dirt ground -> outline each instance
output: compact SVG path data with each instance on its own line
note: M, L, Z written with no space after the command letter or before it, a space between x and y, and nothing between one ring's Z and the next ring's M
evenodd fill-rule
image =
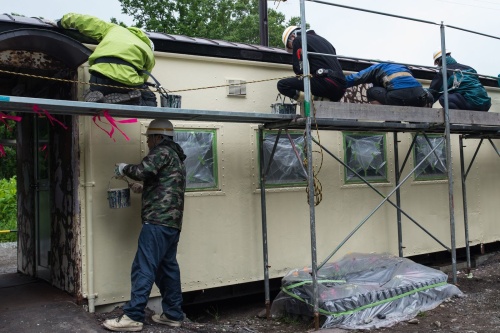
M401 322L391 327L372 330L374 332L425 332L496 333L500 332L500 253L494 253L484 262L471 271L473 277L469 277L463 270L458 272L457 286L465 295L464 297L449 299L433 310L419 314L416 318L406 322ZM151 321L149 315L143 331L148 333L171 332L187 333L192 332L260 333L311 332L314 328L312 320L301 321L294 319L284 318L267 320L258 316L265 310L263 297L215 303L195 307L188 307L184 309L190 321L183 324L181 328L170 329L159 325ZM110 313L96 314L96 319L100 322L121 312L117 310ZM322 332L337 333L350 331L340 329L327 329ZM362 332L360 329L350 332ZM450 274L449 281L453 281Z
M401 322L392 327L372 330L374 332L408 332L415 333L419 332L495 333L500 332L500 251L489 255L485 261L472 270L472 277L468 277L465 271L459 271L457 285L465 297L449 299L433 310L420 314L412 320L407 322ZM206 332L249 333L286 333L291 332L298 333L314 331L312 319L302 320L286 318L272 319L268 320L259 316L265 312L264 299L262 295L235 300L183 307L188 319L181 328L169 328L152 322L150 318L152 313L148 310L146 324L142 332L152 333L169 332L175 333ZM0 245L0 274L15 271L15 248L9 244ZM117 309L111 312L94 314L95 319L99 324L122 313ZM343 329L328 329L322 331L326 333L333 333L350 332ZM358 330L353 332L362 332Z

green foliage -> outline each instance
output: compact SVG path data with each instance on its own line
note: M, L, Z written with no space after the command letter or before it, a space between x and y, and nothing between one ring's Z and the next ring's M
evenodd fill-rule
M14 147L9 147L4 144L4 148L6 156L0 157L0 179L9 179L16 175L16 151ZM0 121L0 144L2 144L2 140L15 140L16 136L16 132L15 130L16 126L16 122L10 120L6 120L7 124L1 123Z
M12 177L10 180L4 179L0 179L0 230L17 230L17 198L16 181L16 177ZM16 233L0 233L0 242L11 242L16 241L17 237Z
M119 0L122 6L122 12L133 17L135 25L146 30L193 37L200 37L252 44L259 44L259 0L123 0ZM301 18L296 17L292 18L286 24L285 15L272 9L268 9L269 46L283 47L281 39L283 30L290 25L297 25Z

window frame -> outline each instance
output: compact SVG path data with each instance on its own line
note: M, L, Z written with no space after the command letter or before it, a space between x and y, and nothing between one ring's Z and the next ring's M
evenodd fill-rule
M211 144L213 165L212 166L212 173L214 181L214 185L209 187L189 187L188 181L189 175L188 166L185 160L186 170L186 192L193 192L216 191L221 191L219 181L218 162L217 139L217 129L215 128L205 129L207 128L191 128L187 127L185 128L176 128L174 133L181 133L179 132L190 133L212 133L212 140ZM175 140L178 144L182 146L178 140Z
M443 180L447 180L448 178L447 172L444 170L442 174L428 175L427 176L417 175L417 169L413 173L414 181L428 181ZM420 160L417 159L417 154L418 137L420 137L424 140L425 144L428 145L428 143L423 135L413 134L415 141L413 149L413 155L414 167L420 163ZM444 166L446 169L446 139L441 146L442 154L444 158ZM444 140L444 135L440 134L427 134L428 139L437 138L443 138ZM434 156L432 153L429 157ZM431 149L435 148L433 146ZM415 136L418 136L416 139Z
M369 178L364 175L360 174L367 182L372 183L382 183L382 184L390 182L389 178L388 169L389 162L387 158L387 134L382 132L356 132L350 131L346 132L342 131L342 137L344 152L344 163L353 169L356 169L349 165L350 154L348 157L349 149L347 139L348 136L357 136L361 137L374 136L382 136L383 140L382 149L381 153L385 162L383 167L384 171L384 175L382 175L378 178L373 178L376 176L368 176ZM350 171L348 168L344 167L344 184L364 184L364 181L359 178L353 174L351 179L348 178Z
M305 175L304 181L295 181L288 183L271 183L267 177L265 183L266 188L271 188L275 189L280 188L301 188L307 186L307 175ZM278 130L263 130L264 141L268 135L272 135L276 136L278 134ZM303 131L295 131L293 130L288 132L293 139L296 139L292 136L303 136ZM290 144L285 132L283 130L280 135L280 139L286 139L290 145L290 149L293 149ZM260 159L260 153L258 160L257 158L259 177L260 177L262 173ZM261 148L258 135L256 135L257 143L257 148L259 152ZM297 163L301 163L300 162L292 151L294 161ZM303 156L304 149L299 150L299 155L301 152ZM264 167L267 168L266 160L264 162ZM275 142L274 139L272 142L273 146Z

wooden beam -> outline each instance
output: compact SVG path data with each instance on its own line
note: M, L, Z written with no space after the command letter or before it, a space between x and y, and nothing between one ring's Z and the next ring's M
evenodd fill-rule
M319 101L314 101L313 106L313 112L315 111L316 118L321 118L345 120L390 121L399 121L423 123L444 123L444 109L440 108L430 108L384 105L344 103ZM500 113L496 112L485 112L453 109L449 111L451 124L498 126L500 127Z

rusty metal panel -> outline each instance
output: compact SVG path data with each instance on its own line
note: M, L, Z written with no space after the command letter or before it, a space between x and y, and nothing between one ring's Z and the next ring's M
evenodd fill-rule
M12 67L32 69L49 70L55 70L66 67L61 62L45 54L45 53L21 50L5 50L0 52L0 66L4 67Z

